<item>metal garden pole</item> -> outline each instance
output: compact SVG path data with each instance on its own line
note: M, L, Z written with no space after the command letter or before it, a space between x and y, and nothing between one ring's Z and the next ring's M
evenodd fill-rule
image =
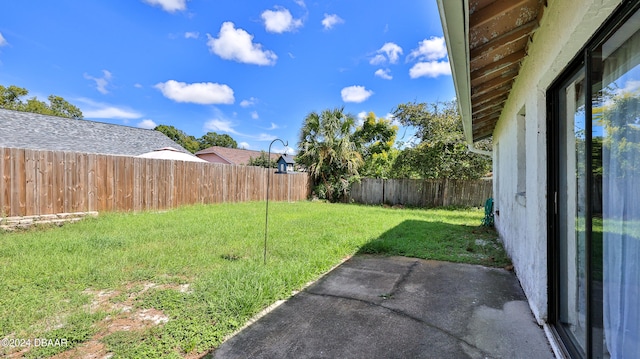
M269 199L270 181L271 171L270 162L271 160L270 155L271 147L274 142L279 141L286 147L288 147L288 142L285 142L280 139L274 139L269 145L267 161L267 166L268 170L267 177L266 200L265 228L264 249L263 262L266 266L267 239L268 233L268 207Z

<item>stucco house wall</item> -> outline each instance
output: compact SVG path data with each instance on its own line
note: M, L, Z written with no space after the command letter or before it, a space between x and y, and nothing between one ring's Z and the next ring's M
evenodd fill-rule
M549 0L545 14L529 48L504 109L493 133L494 147L493 153L495 208L495 224L507 251L513 261L515 270L537 321L542 325L547 319L547 142L546 91L554 80L570 62L594 33L621 2L617 0L589 0L575 1Z
M206 153L202 154L199 154L196 156L211 163L212 163L230 164L228 163L230 162L222 158L218 155L214 153Z

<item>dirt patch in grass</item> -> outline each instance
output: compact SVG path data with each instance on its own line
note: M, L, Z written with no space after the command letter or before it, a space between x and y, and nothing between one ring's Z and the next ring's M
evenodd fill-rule
M91 297L91 303L87 306L90 313L103 312L109 313L105 318L95 324L96 332L89 340L72 349L62 352L51 357L57 359L86 358L106 359L112 357L102 339L109 335L119 331L143 331L152 327L164 325L171 319L161 311L153 308L145 309L136 308L135 300L143 294L151 290L157 290L170 289L185 293L190 291L190 284L159 284L151 282L135 282L129 283L119 290L96 290L88 289L82 292ZM22 358L28 355L29 349L8 353L8 358Z

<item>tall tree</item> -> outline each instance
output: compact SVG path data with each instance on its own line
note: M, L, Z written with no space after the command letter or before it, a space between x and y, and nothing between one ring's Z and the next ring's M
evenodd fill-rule
M320 113L312 112L305 119L301 131L298 146L298 154L296 158L297 163L307 169L313 179L314 193L320 198L336 201L346 198L350 184L359 178L358 170L362 164L362 157L353 138L355 127L355 119L350 115L344 113L344 108L330 110L326 109Z
M199 138L197 140L200 145L200 150L208 148L213 146L217 146L231 148L237 148L237 143L232 137L227 134L219 134L215 132L207 132L206 134Z
M55 116L66 117L74 119L82 119L83 115L80 109L66 101L64 98L57 96L51 95L48 97L49 103L49 107L52 112Z
M393 177L422 178L477 179L489 172L491 167L491 157L469 152L464 137L461 119L457 111L457 106L455 101L430 104L413 102L399 105L393 112L394 117L403 125L415 128L419 143L402 151L394 164ZM486 149L491 147L491 140L484 140L477 143L478 147Z
M391 120L383 118L377 118L373 112L370 112L364 120L361 126L357 127L353 136L354 141L363 158L364 163L359 173L364 177L381 178L388 178L391 172L391 168L398 151L393 147L398 129L398 127L392 124Z
M58 96L51 95L48 97L49 103L44 102L39 100L35 97L30 98L25 101L21 99L29 94L27 89L12 85L6 87L0 85L0 108L19 111L37 113L47 115L57 116L75 119L82 119L83 115L80 109L63 98Z
M194 136L187 135L186 133L178 129L173 126L167 125L159 125L154 128L154 130L161 132L184 148L192 153L196 152L200 149L200 145Z

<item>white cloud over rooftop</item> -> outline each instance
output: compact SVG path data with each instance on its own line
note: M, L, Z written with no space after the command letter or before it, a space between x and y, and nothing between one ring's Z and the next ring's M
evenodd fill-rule
M85 118L92 119L118 119L123 120L138 119L142 117L143 115L137 111L121 106L117 106L105 103L97 102L87 98L79 98L75 100L79 103L79 106Z
M95 82L97 91L103 94L106 94L110 92L106 89L109 84L109 83L112 78L112 76L111 72L106 70L102 70L104 76L100 77L94 77L85 73L84 75L83 75L85 79L91 80Z
M147 129L154 129L157 125L153 120L149 119L145 119L137 123L137 127Z
M235 100L233 91L229 86L222 84L208 82L188 84L184 82L179 82L174 80L170 80L163 83L157 83L154 87L160 90L164 96L177 102L188 103L193 103L206 105L215 104L233 104Z
M242 63L261 65L275 65L278 56L273 52L269 50L263 50L262 45L253 41L254 36L250 34L246 31L240 28L235 28L234 22L223 22L217 38L207 34L208 38L207 44L211 52L219 56L224 59L236 61Z

